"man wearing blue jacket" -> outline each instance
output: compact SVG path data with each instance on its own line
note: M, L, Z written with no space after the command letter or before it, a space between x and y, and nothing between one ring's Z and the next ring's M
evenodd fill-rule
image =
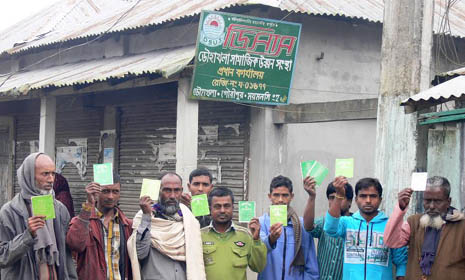
M284 226L280 223L270 225L270 217L267 212L259 218L260 224L260 237L265 244L268 250L266 267L258 276L258 280L304 280L315 280L319 279L318 265L315 252L315 248L311 234L304 229L303 224L303 219L297 215L290 205L294 195L292 182L289 178L282 176L278 176L272 179L268 196L272 205L288 205L288 219L287 226Z
M341 203L345 196L345 190L344 185L348 183L346 177L340 176L335 179L333 183L336 190L335 200L332 204L326 216L326 222L323 229L332 237L343 237L345 245L344 252L343 280L356 280L360 279L369 280L393 280L392 265L396 264L396 275L397 279L404 279L407 261L407 251L406 247L395 249L389 249L384 243L384 231L388 218L384 213L378 210L380 204L382 199L382 187L379 181L373 178L364 178L358 181L355 187L356 198L355 199L359 210L351 216L345 216L341 217Z

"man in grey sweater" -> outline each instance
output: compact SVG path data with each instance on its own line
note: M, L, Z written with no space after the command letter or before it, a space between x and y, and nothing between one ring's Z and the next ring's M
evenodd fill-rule
M17 173L20 192L14 198L3 206L0 211L0 257L1 279L5 280L32 279L58 279L62 280L77 279L76 273L70 252L64 243L70 218L67 208L60 202L54 198L55 219L44 220L44 216L32 215L31 197L49 194L54 196L53 185L55 174L55 165L51 158L41 153L33 153L26 158Z

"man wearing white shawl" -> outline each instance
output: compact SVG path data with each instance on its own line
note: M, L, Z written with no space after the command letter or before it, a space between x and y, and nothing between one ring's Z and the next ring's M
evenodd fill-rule
M53 186L55 175L55 165L51 158L41 153L33 153L26 158L18 170L17 174L20 191L14 198L3 206L0 211L0 257L1 279L6 280L33 279L46 280L57 279L62 280L77 279L76 273L70 252L65 244L65 238L70 217L67 209L59 200L53 199L56 217L54 219L44 220L44 216L34 216L31 209L31 197L50 194L54 197Z
M199 223L187 207L179 203L182 192L182 179L178 174L170 172L162 175L159 199L158 203L152 206L152 202L148 196L141 197L140 202L141 209L136 215L133 221L133 233L128 241L128 249L131 261L134 280L144 279L171 280L206 280L203 260L200 227Z

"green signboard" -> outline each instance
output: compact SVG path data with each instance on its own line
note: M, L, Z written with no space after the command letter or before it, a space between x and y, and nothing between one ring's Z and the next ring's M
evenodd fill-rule
M275 105L289 103L289 93L292 82L293 71L296 63L297 51L301 28L301 24L226 13L209 11L202 11L199 27L196 51L195 66L190 97L195 99L225 101Z

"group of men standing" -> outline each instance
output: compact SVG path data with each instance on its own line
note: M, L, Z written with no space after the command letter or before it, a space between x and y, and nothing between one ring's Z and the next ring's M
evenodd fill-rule
M271 224L269 213L252 219L245 228L233 223L234 196L230 188L213 187L211 173L205 169L196 169L189 176L188 188L191 194L183 193L182 178L172 171L162 174L159 198L156 203L147 196L139 198L140 211L130 220L118 206L121 188L120 176L114 172L112 185L101 186L93 182L85 187L87 198L79 215L71 219L66 206L54 199L56 218L48 220L32 214L30 197L52 193L56 166L51 158L41 152L27 156L17 173L20 192L0 209L0 259L1 279L93 279L169 279L194 280L209 279L247 279L247 267L258 273L258 279L349 279L388 280L395 279L465 279L465 215L450 205L450 184L444 177L429 178L423 198L425 213L411 216L404 222L404 217L413 191L409 188L400 191L394 214L389 218L378 209L382 199L382 185L375 178L362 178L355 186L355 200L359 211L350 213L354 190L345 177L337 177L328 187L326 193L330 208L325 216L315 219L316 183L310 176L304 179L303 184L308 197L303 217L299 217L291 205L294 195L293 183L288 177L278 176L272 179L268 196L272 205L288 205L287 226L280 223ZM194 217L190 209L191 195L207 194L210 208L210 216ZM315 249L314 238L318 240L318 250Z
M403 220L413 191L410 187L400 191L394 212L389 219L379 208L382 198L383 189L379 181L373 178L362 178L355 185L355 201L359 210L353 214L349 212L353 194L352 188L345 177L338 177L328 186L327 195L329 202L329 209L325 216L314 222L315 193L313 188L314 182L312 178L306 178L303 184L309 195L304 216L305 229L311 230L312 236L319 239L317 256L320 270L320 279L350 279L389 280L393 279L426 280L438 280L442 279L453 280L465 279L465 215L451 206L450 184L445 177L435 176L427 179L426 189L423 194L423 207L426 213L409 216L407 222ZM393 263L397 267L393 276Z

